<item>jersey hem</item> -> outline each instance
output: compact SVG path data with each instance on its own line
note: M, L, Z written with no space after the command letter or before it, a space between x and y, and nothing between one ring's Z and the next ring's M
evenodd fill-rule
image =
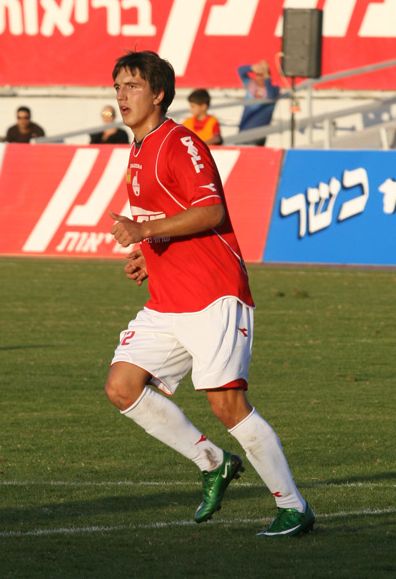
M255 305L252 305L245 302L240 298L236 296L232 295L225 295L216 299L200 310L192 311L163 312L147 306L144 306L143 309L149 310L160 314L167 315L189 314L193 315L202 313L215 304L220 301L224 299L234 299L243 305L247 306L248 308L255 309Z

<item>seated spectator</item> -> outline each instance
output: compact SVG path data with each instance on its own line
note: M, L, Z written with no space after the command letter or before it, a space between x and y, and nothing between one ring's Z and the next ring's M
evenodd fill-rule
M31 139L43 136L45 136L44 130L37 124L31 121L31 111L28 107L22 106L17 109L17 124L9 127L6 134L5 141L19 143L29 143Z
M274 101L279 97L280 88L272 83L270 71L267 61L263 60L255 64L239 66L238 73L243 84L246 90L246 99L270 99ZM266 126L270 124L275 106L275 102L271 103L254 103L245 106L242 115L239 126L240 131ZM259 145L265 145L266 138L264 137L253 142L252 144Z
M90 144L129 144L129 138L127 132L120 128L114 127L106 129L102 132L90 134ZM115 122L116 116L116 112L113 106L108 105L103 108L101 115L104 123L109 124Z
M222 144L223 140L221 134L219 122L216 117L208 114L208 110L210 105L210 95L206 89L195 89L188 97L192 116L184 120L182 124L195 133L208 145L217 145Z

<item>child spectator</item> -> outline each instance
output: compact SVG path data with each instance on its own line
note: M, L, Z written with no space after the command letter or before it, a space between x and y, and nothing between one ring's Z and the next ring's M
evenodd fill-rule
M195 133L208 145L220 145L223 141L218 120L215 116L207 114L210 104L210 95L206 89L196 89L189 94L188 100L192 114L192 116L184 120L182 124Z

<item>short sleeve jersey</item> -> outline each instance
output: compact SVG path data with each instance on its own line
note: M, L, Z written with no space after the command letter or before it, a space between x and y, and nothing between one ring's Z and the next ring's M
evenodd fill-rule
M219 228L188 236L169 238L146 238L141 245L147 266L150 297L145 307L161 312L170 313L196 312L204 309L212 303L225 296L233 296L250 306L254 306L249 287L247 273L235 235L226 208L226 218ZM145 136L139 146L133 142L127 172L127 187L133 219L139 222L170 217L193 207L202 207L217 204L226 204L220 177L215 163L207 146L192 132L168 118L161 125Z

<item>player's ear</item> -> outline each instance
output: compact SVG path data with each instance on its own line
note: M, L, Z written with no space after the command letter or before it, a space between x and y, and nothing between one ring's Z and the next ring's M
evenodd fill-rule
M164 97L164 92L162 89L159 93L154 96L153 104L154 103L156 105L160 105Z

